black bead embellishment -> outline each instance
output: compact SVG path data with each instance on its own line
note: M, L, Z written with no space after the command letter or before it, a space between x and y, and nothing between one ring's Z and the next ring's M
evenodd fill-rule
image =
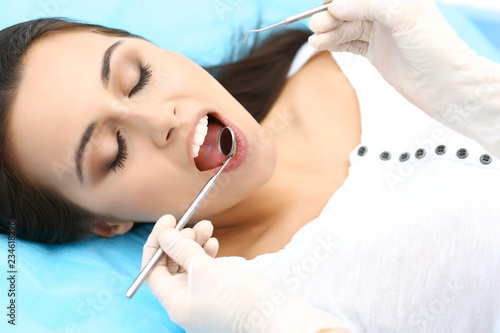
M468 157L469 153L467 149L463 148L462 148L457 151L457 154L456 154L459 159L464 159Z
M391 155L390 152L385 151L380 154L380 159L384 161L387 161L391 159Z
M492 155L486 154L480 155L479 161L484 165L488 165L492 163L493 159ZM466 159L469 155L469 150L462 148L457 151L456 156L460 159ZM435 148L436 155L444 155L447 151L447 147L444 145L440 145ZM379 156L381 160L386 161L390 160L393 157L389 151L384 151ZM411 158L411 154L407 152L403 152L399 157L399 162L406 162ZM425 149L421 148L415 152L415 157L418 159L422 159L427 153ZM357 152L359 156L364 156L367 154L368 148L365 146L361 146Z
M416 151L415 156L418 159L422 159L426 154L426 150L421 148Z
M492 157L488 154L483 154L480 158L480 162L484 165L489 165L492 161Z
M358 151L358 155L361 156L365 156L367 152L368 148L367 150L367 147L363 146L359 148Z
M400 162L405 162L409 160L410 156L410 154L406 152L402 154L401 154L399 158Z
M444 155L447 151L447 147L443 145L441 145L436 148L435 153L438 155Z

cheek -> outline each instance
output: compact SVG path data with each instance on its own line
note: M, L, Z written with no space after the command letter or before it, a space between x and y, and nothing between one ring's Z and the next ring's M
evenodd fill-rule
M184 169L174 166L163 159L151 157L146 161L135 163L129 163L126 173L119 175L112 181L98 189L95 193L94 207L98 207L99 212L125 220L142 221L155 221L161 216L168 213L179 218L185 210L181 203L190 202L198 193L195 189L201 188L204 184L205 180L198 176L192 174Z

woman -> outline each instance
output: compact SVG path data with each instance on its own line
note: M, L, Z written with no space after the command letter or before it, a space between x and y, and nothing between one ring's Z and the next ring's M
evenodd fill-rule
M236 129L238 140L238 152L226 176L231 180L220 193L207 199L210 204L198 209L198 216L219 216L219 226L238 225L236 214L248 219L255 210L253 202L263 201L267 191L255 191L265 183L282 186L290 175L284 174L269 181L276 162L276 149L272 136L280 135L290 144L298 146L282 127L303 127L294 111L306 101L293 105L284 96L277 99L294 53L307 39L308 33L292 32L270 41L257 53L238 64L216 70L219 78L247 103L256 118L268 123L266 130L216 81L204 70L183 57L158 48L146 41L120 31L53 20L41 20L16 26L4 31L4 38L22 44L6 43L3 56L10 61L2 63L5 74L3 93L5 106L2 113L5 132L2 136L2 213L15 217L18 236L39 242L60 243L80 238L89 231L108 237L128 231L134 222L155 221L166 212L174 212L178 216L206 182L219 162L211 149L221 121ZM339 148L338 156L345 155L338 163L341 175L332 178L333 186L339 186L346 173L348 153L358 142L359 126L353 121L353 131L344 135L352 141L351 147ZM273 246L286 242L295 228L308 221L294 218L288 234L266 240L252 251L260 251L271 242ZM196 160L195 133L198 127L207 126L203 118L210 114L207 137ZM302 90L307 83L297 79L286 82L295 90ZM326 51L318 60L334 69L334 62ZM247 82L255 81L254 75L263 80L248 88ZM296 148L290 146L284 153L292 157ZM136 170L133 177L125 176L125 170ZM304 130L310 133L316 129L310 123ZM144 188L143 194L132 190L131 186ZM335 72L326 82L335 83ZM126 192L130 194L129 198L116 199ZM81 78L89 86L84 88L78 82ZM51 84L41 82L40 77L47 77ZM332 121L344 116L332 113ZM228 240L227 253L234 253ZM279 201L265 211L282 205ZM39 113L22 112L38 108ZM267 228L262 218L260 229ZM359 120L359 114L353 113L354 119ZM53 145L54 139L64 144ZM80 112L67 111L76 107ZM51 102L39 104L39 99ZM318 209L319 203L311 208ZM291 88L287 94L294 94Z
M94 231L106 236L127 231L134 221L155 221L166 210L180 216L179 204L189 202L195 195L192 188L201 188L220 160L210 154L217 120L236 129L239 150L226 184L193 219L209 218L215 226L214 234L221 244L219 256L235 255L249 259L255 258L256 270L296 253L308 238L322 230L344 237L322 248L335 258L317 256L317 261L328 263L315 268L298 259L310 272L296 270L280 284L295 283L297 293L315 306L326 309L358 329L390 330L423 329L423 323L436 330L451 324L453 316L441 314L411 318L406 324L404 318L420 308L426 314L425 295L437 295L450 281L437 282L448 271L462 279L478 277L472 273L457 274L465 265L462 257L450 266L440 267L460 252L453 248L451 252L437 251L434 245L464 243L464 258L478 258L484 268L484 252L473 252L473 244L461 235L449 238L431 237L429 246L432 251L420 257L397 242L391 243L397 237L411 249L426 250L425 243L408 243L408 230L395 223L404 219L414 223L416 202L408 200L412 190L429 197L424 207L421 240L435 223L450 216L435 214L434 198L424 191L433 187L420 187L421 174L432 176L436 167L438 179L447 180L443 166L451 162L430 160L424 165L418 164L417 176L407 178L397 196L387 196L385 211L378 205L368 205L371 199L378 204L385 193L369 190L371 176L383 175L380 164L373 165L375 173L365 172L365 188L357 176L362 162L352 169L346 183L350 154L360 141L360 134L359 98L344 74L327 53L318 54L287 82L260 127L229 94L201 69L179 56L157 49L143 41L78 32L47 35L31 47L24 60L22 78L19 85L10 84L9 96L13 95L6 133L10 134L9 160L23 175L11 180L43 186L43 192L66 199L65 211L85 221L96 221ZM457 93L469 96L477 92L476 72L469 67L455 75L458 63L440 50L465 51L465 63L495 70L496 66L481 62L467 62L472 57L453 36L429 2L398 1L402 7L389 7L376 1L362 3L338 1L329 9L340 21L322 15L320 27L312 30L340 32L339 48L366 54L388 81L422 109L437 118L444 117L457 100ZM493 106L496 98L495 90L454 127L475 138L496 154L494 131L479 133L476 128L491 128L490 120L496 120ZM368 226L358 223L350 228L335 218L325 230L324 219L308 223L317 217L341 211L336 217L348 222L367 220L359 211L342 211L342 207L352 205L352 188L357 188L362 206L379 223L384 216L390 222ZM481 225L477 237L492 261L499 257L490 236L498 235L490 223ZM318 286L330 293L335 291L337 299L314 299L319 289L310 289L314 277L329 272L338 279ZM192 161L199 144L191 139L199 122L201 134L205 125L200 119L208 113L210 117L207 140L197 161ZM456 169L477 180L498 179L492 171L460 165ZM370 281L385 278L379 286L395 286L385 292L389 299L369 288L368 281L353 279L364 272ZM68 151L74 152L75 172L56 173L51 167L66 160ZM366 271L350 268L350 248L362 251L355 258L370 268ZM433 17L428 30L414 29L417 18ZM158 297L168 301L161 282L157 280L150 285ZM215 245L206 238L194 236L213 256ZM390 46L391 66L384 67L382 47ZM379 241L388 246L382 247L368 236L370 232L385 230ZM16 217L16 203L2 204L2 210ZM490 201L481 206L492 209L487 221L491 222L498 213ZM446 38L436 43L428 32L442 31ZM461 279L455 286L463 296L476 290L463 288ZM465 331L473 325L469 312L463 318ZM276 272L286 273L291 261L284 260ZM409 42L419 43L424 36L427 48L420 50ZM464 202L472 200L480 187L476 184ZM365 148L354 151L353 156L368 156L373 163ZM445 234L452 224L442 223L439 235ZM394 276L384 277L383 272L399 267ZM158 248L157 232L148 245ZM499 292L489 283L486 296ZM451 313L465 309L451 302ZM435 91L451 82L456 86L452 89ZM90 145L83 145L80 139L89 137L93 133ZM461 209L457 214L459 220L470 217ZM416 305L412 304L411 288L416 288ZM54 80L40 84L39 78L52 76ZM422 160L426 152L421 151L411 159ZM256 256L278 251L275 258ZM407 7L420 10L414 19ZM338 42L334 32L323 37ZM474 328L493 327L489 322L479 324ZM345 293L339 292L338 285L346 281L353 285L343 283ZM76 61L80 65L78 76L73 72ZM403 210L391 211L391 205L407 209ZM380 158L385 161L391 156L384 152ZM186 275L184 271L176 280L182 282ZM69 45L63 53L57 45ZM373 11L358 10L371 5ZM422 257L430 261L427 266L422 263ZM400 254L389 258L386 252ZM310 202L312 193L318 201ZM449 78L468 79L458 82ZM410 261L421 265L407 266Z

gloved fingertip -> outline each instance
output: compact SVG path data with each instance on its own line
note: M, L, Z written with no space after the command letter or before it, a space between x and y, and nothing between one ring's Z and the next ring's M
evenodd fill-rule
M323 33L329 31L333 29L337 26L339 25L337 20L330 15L330 14L326 12L322 12L315 15L313 15L309 21L308 25L311 30L316 33Z
M166 214L159 218L155 225L155 228L162 228L171 227L175 227L176 223L176 220L174 216L170 214Z
M322 45L322 39L320 35L319 34L315 34L311 36L308 39L309 44L314 48L318 49L320 51L324 50L323 46Z
M195 231L193 229L189 228L185 228L181 230L181 233L186 236L193 240L195 239L196 235Z
M207 232L211 234L210 235L213 233L214 227L211 221L207 220L203 220L199 222L192 228L198 230L203 230L203 232Z
M215 258L218 252L219 247L219 243L217 239L212 237L208 240L207 241L203 247L203 248L207 254L213 258Z
M336 0L328 7L328 11L330 15L338 19L347 20L349 20L353 18L347 16L349 12L348 10L348 6L355 7L355 5L351 3L351 4L347 3L343 0Z
M168 214L159 218L155 224L153 229L146 242L145 247L153 248L154 247L158 247L158 235L164 230L169 229L175 227L176 222L175 217L169 214Z

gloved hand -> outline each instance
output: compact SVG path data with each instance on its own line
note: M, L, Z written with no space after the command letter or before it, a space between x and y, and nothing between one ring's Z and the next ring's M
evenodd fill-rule
M328 11L317 14L311 18L309 25L316 34L310 37L310 44L317 49L335 51L346 51L365 56L378 70L384 78L412 103L437 120L477 141L494 155L500 158L500 65L478 56L459 38L442 15L433 0L333 0Z
M172 320L189 332L288 332L350 332L344 325L332 316L303 302L289 292L277 286L255 273L240 266L213 258L218 250L218 244L215 238L210 238L213 228L209 221L201 221L191 229L183 229L181 233L175 229L175 217L165 214L156 224L144 247L143 258L143 268L160 245L167 255L163 256L147 278L146 283L164 307Z

